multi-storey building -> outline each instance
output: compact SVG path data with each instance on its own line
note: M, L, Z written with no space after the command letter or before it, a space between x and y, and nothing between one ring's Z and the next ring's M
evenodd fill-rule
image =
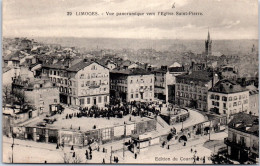
M38 115L44 113L49 114L50 112L50 106L52 105L56 105L60 103L59 96L59 91L58 87L53 86L53 84L49 81L50 80L45 78L39 79L34 78L30 80L23 80L20 77L14 78L12 85L12 91L17 91L17 90L21 91L24 95L25 100L31 105L35 105L36 111Z
M155 98L156 98L166 101L167 92L166 89L166 78L167 68L163 68L163 65L161 68L154 71L153 72L155 77L154 80L154 90Z
M185 67L172 67L162 66L161 68L153 71L153 72L155 76L155 89L154 87L155 98L157 98L165 101L166 102L170 102L172 101L174 97L174 93L172 93L176 90L172 88L176 85L176 76L180 75L184 73L185 73L184 68Z
M109 103L109 69L103 66L96 62L92 61L88 61L86 60L81 60L73 65L69 62L67 63L66 61L55 64L49 65L43 65L43 75L47 75L54 84L59 87L60 93L60 101L63 103L83 107L90 107L96 105L100 107L104 107L104 105Z
M154 101L154 74L151 73L143 69L137 68L132 69L118 70L114 70L110 73L111 85L111 96L118 97L122 99L124 101L130 102L135 101L145 102L146 101Z
M259 92L258 87L257 89L254 85L250 85L246 87L249 91L249 113L251 113L253 115L259 116Z
M208 93L208 109L219 114L225 114L229 116L230 115L240 112L245 112L249 113L249 92L247 89L242 87L238 84L232 82L228 80L223 80L218 82L215 86L210 89Z
M210 72L204 71L194 71L194 72L182 75L176 76L175 97L175 103L181 106L183 106L192 107L200 110L207 111L207 97L208 91L218 80L218 75Z
M242 113L237 113L233 118L228 125L228 137L224 139L224 141L227 146L228 150L228 154L231 159L237 160L242 163L249 162L254 164L258 163L259 155L259 117L248 114Z

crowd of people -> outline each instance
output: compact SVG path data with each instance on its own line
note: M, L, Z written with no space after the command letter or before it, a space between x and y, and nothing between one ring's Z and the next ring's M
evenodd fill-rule
M122 102L118 103L114 103L115 105L109 104L111 105L105 105L105 107L104 108L100 108L95 106L89 107L91 108L85 107L83 107L79 108L79 112L72 113L70 114L66 114L66 119L71 119L74 117L80 118L83 117L105 118L109 119L112 117L118 118L122 118L127 115L139 116L144 117L154 115L159 115L160 111L159 106L158 106L153 103L149 103L131 102Z

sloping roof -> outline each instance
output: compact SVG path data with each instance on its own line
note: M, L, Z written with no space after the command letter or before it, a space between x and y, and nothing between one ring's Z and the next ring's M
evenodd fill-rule
M152 73L148 71L141 68L135 68L131 69L124 69L126 70L120 69L122 70L118 69L120 70L116 69L112 70L111 73L129 75L148 75L152 74Z
M94 62L88 62L80 61L80 62L74 65L67 69L69 71L78 71L88 66Z
M169 72L184 72L184 70L185 72L184 67L170 67L169 70Z
M228 80L222 80L220 81L213 87L208 91L222 93L226 94L235 93L246 91L248 91L248 90L240 85Z
M179 62L175 62L171 65L169 66L172 67L181 67L181 64L177 63Z
M187 74L176 76L176 78L189 80L192 81L194 80L199 81L210 81L212 78L212 73L205 71L194 71L190 74Z
M228 127L231 128L247 133L253 134L259 137L259 118L256 116L244 113L238 113L234 115L233 119L229 122Z
M76 71L76 72L92 64L93 63L95 63L105 68L107 68L107 67L95 61L86 61L82 60L79 62L67 69L69 71Z

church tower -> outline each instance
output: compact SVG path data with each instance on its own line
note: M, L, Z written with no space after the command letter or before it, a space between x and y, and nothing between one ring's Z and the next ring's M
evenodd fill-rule
M205 42L205 50L206 56L210 56L212 53L212 49L211 51L212 45L212 40L210 38L210 34L208 29L208 36L206 41Z

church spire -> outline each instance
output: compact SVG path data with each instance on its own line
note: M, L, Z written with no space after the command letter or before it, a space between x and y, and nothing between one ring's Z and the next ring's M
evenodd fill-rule
M208 39L206 40L210 41L210 36L209 27L208 29Z
M205 42L205 52L207 56L212 54L211 49L212 43L212 39L211 41L210 36L209 27L208 29L208 33L207 40Z

